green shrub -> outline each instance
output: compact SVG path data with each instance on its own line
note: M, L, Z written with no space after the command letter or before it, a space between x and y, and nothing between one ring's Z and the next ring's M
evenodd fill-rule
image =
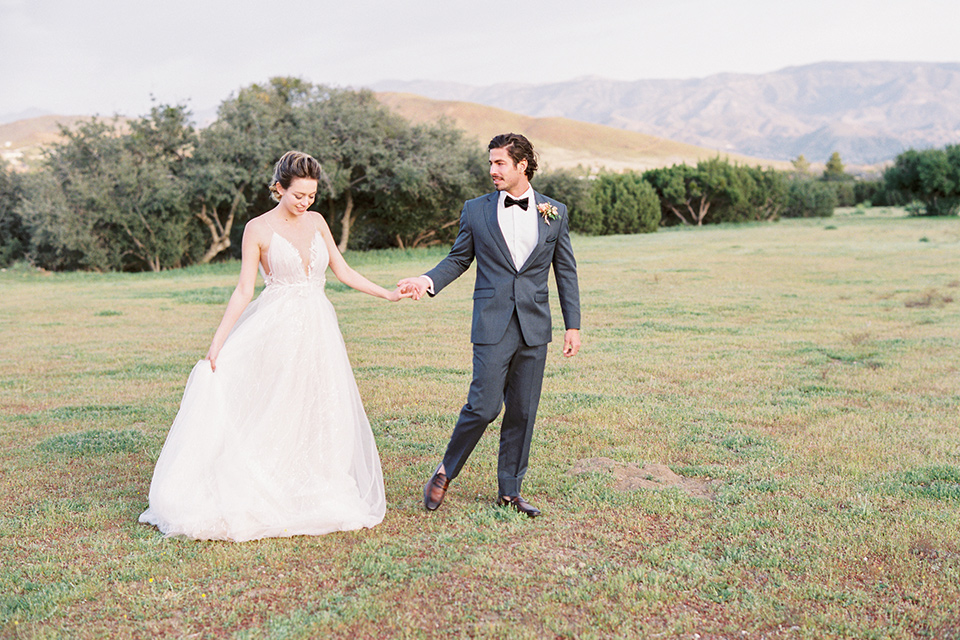
M790 218L802 218L829 217L833 215L834 210L838 205L837 191L832 184L806 179L794 179L789 185L787 191L787 203L782 213L783 217Z
M661 207L659 198L653 188L640 174L631 171L620 174L603 174L596 180L593 191L593 200L600 222L598 233L605 235L616 234L649 233L656 231L660 223L661 215Z
M593 235L602 234L603 223L601 216L593 201L593 182L584 170L578 171L565 169L537 174L534 179L534 186L537 191L566 205L569 217L570 231Z

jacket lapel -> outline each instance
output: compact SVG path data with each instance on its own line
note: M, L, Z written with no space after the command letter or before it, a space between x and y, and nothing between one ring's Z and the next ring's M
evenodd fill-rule
M487 201L484 206L484 215L486 219L490 235L494 239L494 243L499 249L507 263L511 268L516 269L501 229L498 218L498 208L499 192L494 192L488 195Z

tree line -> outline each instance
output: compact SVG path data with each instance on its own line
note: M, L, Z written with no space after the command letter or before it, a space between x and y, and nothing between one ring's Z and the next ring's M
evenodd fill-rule
M267 188L275 161L288 149L300 149L319 159L325 170L315 207L326 216L344 251L349 246L413 246L450 240L456 232L456 213L463 201L485 187L486 171L481 150L449 124L412 125L380 104L371 92L333 89L290 78L274 78L264 85L252 84L221 104L214 123L197 131L185 106L156 105L147 116L124 123L95 120L61 131L63 140L47 149L40 169L21 176L5 170L0 178L0 254L7 262L21 257L47 269L158 270L238 255L243 225L249 218L273 207Z
M238 255L243 225L249 218L273 207L266 188L275 160L288 149L297 148L319 159L325 171L314 207L326 217L342 250L390 247L416 247L453 241L462 201L490 190L485 150L445 121L415 126L383 106L371 92L328 88L293 78L276 78L244 88L220 104L214 123L197 130L184 105L157 105L148 115L124 123L94 119L71 129L61 128L62 141L49 146L38 169L22 175L0 165L0 266L21 260L52 270L163 270ZM743 166L719 158L639 172L589 174L585 169L544 172L534 177L534 188L569 205L571 230L585 234L651 233L661 226L776 220L780 218L831 216L835 207L862 203L910 205L914 214L955 215L960 207L960 145L943 150L905 151L878 181L862 181L847 174L838 154L832 155L822 176L812 176L803 155L794 161L794 172Z

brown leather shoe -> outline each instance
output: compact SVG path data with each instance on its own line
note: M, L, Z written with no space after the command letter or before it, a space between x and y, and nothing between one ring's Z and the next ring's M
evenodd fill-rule
M445 474L440 472L439 466L424 488L424 505L427 510L432 511L437 509L442 503L449 485L450 481Z
M498 505L503 506L511 506L519 512L532 518L541 515L541 511L521 497L519 496L515 496L511 497L500 497L498 501Z

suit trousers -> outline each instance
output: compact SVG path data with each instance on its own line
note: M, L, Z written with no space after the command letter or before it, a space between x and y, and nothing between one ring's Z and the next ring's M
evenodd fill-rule
M501 428L498 463L498 487L501 496L518 496L523 478L526 472L535 420L541 392L548 345L529 346L524 342L518 318L515 311L503 338L497 344L473 344L473 376L466 403L462 409L442 461L447 475L451 480L457 476L488 426L499 415L501 408L505 407Z

